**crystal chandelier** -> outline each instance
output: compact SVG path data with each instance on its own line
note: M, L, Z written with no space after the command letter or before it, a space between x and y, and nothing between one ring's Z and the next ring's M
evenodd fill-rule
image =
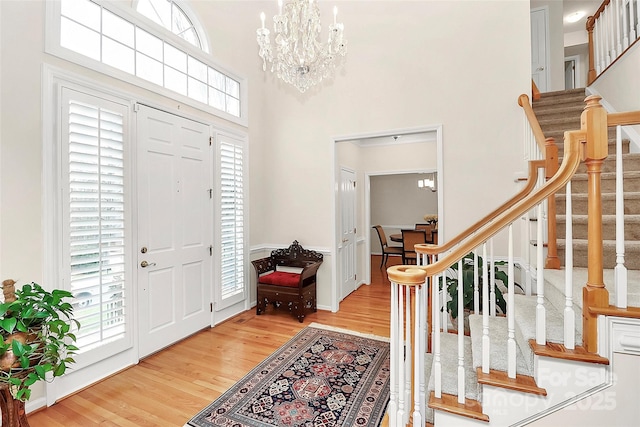
M290 0L283 4L283 0L278 0L279 13L273 17L275 38L275 56L270 39L270 32L265 26L265 13L260 13L262 27L257 30L257 40L259 47L259 54L263 61L263 70L266 70L267 61L271 63L271 71L284 81L293 85L303 92L322 81L323 78L332 76L337 64L346 55L346 42L343 38L344 24L336 22L337 16L337 6L333 10L334 14L333 24L329 26L329 38L326 45L320 41L321 28L319 7L316 0Z

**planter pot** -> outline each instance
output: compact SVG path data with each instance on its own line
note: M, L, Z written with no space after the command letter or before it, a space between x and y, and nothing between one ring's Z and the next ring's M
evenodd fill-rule
M469 309L464 309L463 316L464 334L466 335L470 335L469 316L471 312ZM450 321L452 325L453 329L453 330L457 332L458 328L458 318L453 318L450 313Z

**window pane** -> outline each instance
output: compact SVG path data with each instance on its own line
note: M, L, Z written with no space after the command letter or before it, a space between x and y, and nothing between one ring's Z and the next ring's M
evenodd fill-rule
M191 98L203 103L207 103L207 85L193 78L189 77L188 82L188 96Z
M230 114L235 116L238 117L240 116L240 105L239 100L229 96L227 96L226 99L227 104L227 108L226 111Z
M236 98L239 98L239 83L232 79L228 77L226 77L226 93Z
M164 27L169 29L170 18L171 14L171 3L166 0L139 0L137 7L137 11L143 15Z
M170 66L184 73L188 72L187 71L187 55L183 52L168 44L169 43L164 43L164 60L165 64Z
M66 48L95 60L100 61L100 37L99 33L95 32L68 19L63 17L61 20L61 36L60 45Z
M207 66L200 61L190 56L188 58L188 75L197 79L203 82L207 82Z
M100 31L100 12L101 8L96 4L87 0L63 0L61 3L61 14L96 31Z
M179 34L177 34L188 42L194 45L194 46L201 47L200 39L199 38L194 28L193 27Z
M136 49L141 52L159 61L163 61L163 43L160 39L137 27L136 28Z
M214 69L210 67L209 68L209 84L217 89L221 91L225 91L225 76L221 73Z
M156 84L163 87L163 66L161 62L157 61L146 56L140 53L137 53L136 58L137 59L136 66L136 70L137 76Z
M225 111L225 94L222 92L212 87L209 87L209 105L220 110Z
M164 86L168 89L172 90L183 95L187 95L187 78L186 74L181 73L177 71L172 68L165 65L164 70L165 77Z
M134 47L134 26L130 23L123 19L104 9L103 16L103 25L102 30L103 34L124 44L130 47Z
M134 72L134 50L108 38L103 36L103 62L128 73L133 74Z

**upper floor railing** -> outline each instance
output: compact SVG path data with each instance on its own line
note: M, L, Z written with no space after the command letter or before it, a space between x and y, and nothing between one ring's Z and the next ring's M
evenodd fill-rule
M587 30L589 38L589 62L588 81L589 85L602 73L635 42L640 38L640 0L605 0L593 16L589 17L587 21Z

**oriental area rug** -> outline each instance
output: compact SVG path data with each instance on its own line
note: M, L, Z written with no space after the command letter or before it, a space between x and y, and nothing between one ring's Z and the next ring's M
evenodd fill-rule
M389 346L388 339L325 326L314 323L304 329L240 380L232 387L188 422L185 426L202 427L222 426L229 427L259 427L263 426L292 427L377 427L381 424L389 399Z

